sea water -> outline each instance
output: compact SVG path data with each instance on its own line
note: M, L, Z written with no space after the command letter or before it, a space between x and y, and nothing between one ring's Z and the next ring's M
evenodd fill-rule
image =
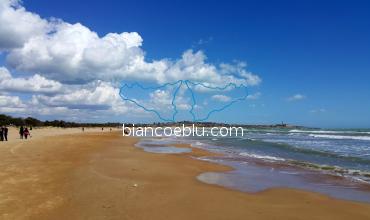
M221 173L204 173L197 177L203 182L221 185L243 191L254 192L276 187L286 187L302 189L323 193L333 197L365 202L370 202L370 130L355 129L351 130L317 129L244 129L244 136L218 137L191 137L159 139L149 140L153 144L166 145L176 143L189 143L196 147L224 154L220 157L203 157L198 159L224 164L233 167L233 171Z

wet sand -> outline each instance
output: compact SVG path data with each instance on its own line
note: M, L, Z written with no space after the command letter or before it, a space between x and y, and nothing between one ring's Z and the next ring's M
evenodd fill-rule
M179 154L158 154L146 152L133 146L138 140L130 137L122 137L120 132L101 132L94 130L82 133L80 129L71 130L65 129L66 133L56 132L52 129L43 129L36 138L36 132L31 140L23 141L16 140L0 144L0 219L193 219L370 219L370 205L368 204L333 199L320 194L290 189L272 189L253 194L241 192L200 182L195 178L202 172L220 172L230 170L229 167L189 158L191 156L207 156L209 152L196 149L189 153Z

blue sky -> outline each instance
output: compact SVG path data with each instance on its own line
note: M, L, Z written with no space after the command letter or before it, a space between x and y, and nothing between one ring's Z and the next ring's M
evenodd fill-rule
M246 62L248 70L262 79L261 83L250 88L250 93L261 93L260 98L240 103L209 119L216 121L251 123L278 123L282 121L294 124L322 127L370 127L370 41L370 3L366 1L187 1L74 1L67 0L60 1L24 0L23 5L28 11L36 13L43 18L55 17L72 24L79 22L97 33L101 37L112 32L137 32L143 39L142 49L148 62L165 58L178 59L184 51L191 49L195 51L202 50L207 58L207 62L216 65L222 63L232 63L236 60ZM12 69L5 59L7 52L2 53L0 63ZM98 120L120 120L120 115ZM17 70L13 74L17 76L24 72ZM39 115L45 118L53 117ZM21 97L28 96L21 93Z

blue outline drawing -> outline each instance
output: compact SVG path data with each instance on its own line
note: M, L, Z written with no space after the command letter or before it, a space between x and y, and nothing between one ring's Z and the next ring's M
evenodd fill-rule
M121 86L119 94L124 101L128 101L136 105L141 108L145 111L154 113L161 120L167 122L175 122L175 118L178 112L175 102L176 97L178 92L182 85L185 85L188 90L190 91L192 102L191 108L189 112L192 116L193 122L199 122L206 121L214 113L222 111L231 106L235 103L240 101L244 101L247 99L248 95L247 87L243 84L237 85L234 83L230 83L223 87L214 87L206 85L203 83L199 83L193 82L189 80L179 80L172 83L166 83L162 85L155 87L145 87L140 84L136 82L132 84L125 83ZM158 111L153 109L149 109L137 102L136 100L128 98L124 95L124 91L126 88L131 89L135 87L138 87L144 90L157 90L163 88L167 86L177 86L173 95L171 104L173 107L174 112L171 118L164 118ZM196 101L195 96L193 90L190 86L201 86L207 89L222 91L224 91L230 88L235 89L243 89L244 93L244 96L234 99L225 105L220 108L211 110L204 118L197 118L194 112L194 108L196 105Z

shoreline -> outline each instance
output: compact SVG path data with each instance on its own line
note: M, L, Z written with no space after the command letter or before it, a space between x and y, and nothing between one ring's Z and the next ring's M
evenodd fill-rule
M120 219L242 219L248 218L257 219L283 218L288 219L325 219L329 218L346 219L350 218L365 219L370 218L370 204L334 199L321 194L286 188L270 189L256 193L247 193L219 186L202 183L196 177L203 172L224 172L230 170L230 167L193 159L188 156L205 156L210 154L199 149L183 154L162 154L148 153L134 146L139 140L131 137L122 137L120 132L93 132L65 135L57 135L52 138L38 138L26 143L13 142L0 147L1 180L0 185L0 219ZM12 148L16 148L15 154L11 153Z
M180 154L190 154L192 159L200 160L224 166L229 167L229 170L217 172L204 172L195 177L203 183L219 186L247 193L258 193L267 190L277 188L284 188L300 190L308 192L318 193L331 198L348 201L359 202L370 204L370 185L366 182L354 181L348 177L335 175L332 173L328 173L315 169L310 169L305 167L284 163L277 161L270 162L255 158L235 158L224 152L223 153L215 152L210 149L197 146L190 142L186 143L158 143L154 142L145 144L145 139L141 139L136 145L145 151L149 153ZM198 151L200 150L204 152L200 155L184 151L174 152L152 151L151 149L161 148L165 149L172 146L176 148L187 149ZM284 178L289 179L278 186L267 182L279 182ZM248 183L243 179L253 179L252 183ZM270 177L272 171L276 174Z

